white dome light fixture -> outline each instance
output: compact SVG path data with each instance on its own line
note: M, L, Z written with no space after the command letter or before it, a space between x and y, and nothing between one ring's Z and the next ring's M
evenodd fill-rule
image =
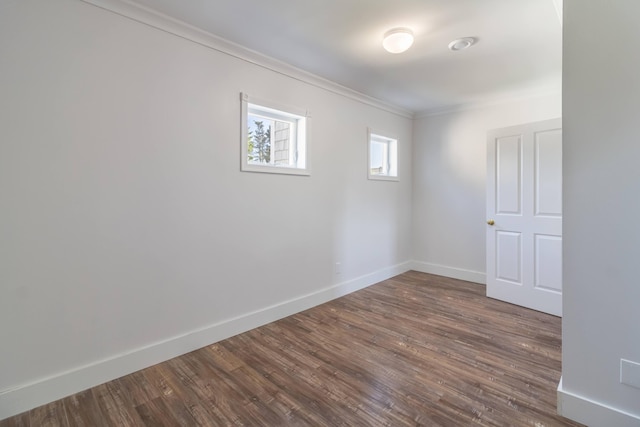
M472 37L465 37L463 38L457 39L448 44L448 48L452 51L458 51L466 49L474 44L476 40Z
M405 51L410 48L413 43L414 39L413 33L410 29L406 28L395 28L388 31L384 34L383 45L384 49L391 53L401 53Z

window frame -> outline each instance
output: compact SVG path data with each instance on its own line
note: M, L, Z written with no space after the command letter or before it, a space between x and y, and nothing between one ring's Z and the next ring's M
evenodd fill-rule
M241 171L249 172L270 173L292 175L310 175L309 159L310 137L310 122L311 116L308 111L300 108L288 106L250 96L245 93L241 93ZM257 164L249 162L248 155L248 115L261 116L268 120L274 120L291 123L295 129L295 165L279 165L273 164L273 157L270 164Z
M387 132L374 130L376 129L367 128L367 175L369 180L392 181L399 181L398 160L398 138ZM371 170L372 150L372 144L385 144L387 147L383 156L383 157L387 159L387 173L383 174L373 174Z

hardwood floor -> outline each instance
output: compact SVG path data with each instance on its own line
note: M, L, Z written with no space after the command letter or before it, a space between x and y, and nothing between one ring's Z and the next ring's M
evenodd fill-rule
M416 272L409 272L336 300L55 402L0 422L0 427L19 426L327 426L463 426L472 425L509 426L580 426L556 414L556 389L560 375L561 346L560 319L555 317L486 298L484 286Z

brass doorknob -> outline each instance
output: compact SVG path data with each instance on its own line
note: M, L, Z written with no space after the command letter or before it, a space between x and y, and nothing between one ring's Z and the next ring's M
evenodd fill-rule
M493 219L489 219L487 222L488 225L493 226L495 223Z

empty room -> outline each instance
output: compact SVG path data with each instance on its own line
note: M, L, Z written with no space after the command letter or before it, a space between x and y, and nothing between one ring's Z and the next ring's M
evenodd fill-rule
M287 1L273 0L1 0L0 5L0 426L418 426L640 426L640 284L635 266L640 255L640 175L637 118L640 107L640 3L634 0L366 0Z

